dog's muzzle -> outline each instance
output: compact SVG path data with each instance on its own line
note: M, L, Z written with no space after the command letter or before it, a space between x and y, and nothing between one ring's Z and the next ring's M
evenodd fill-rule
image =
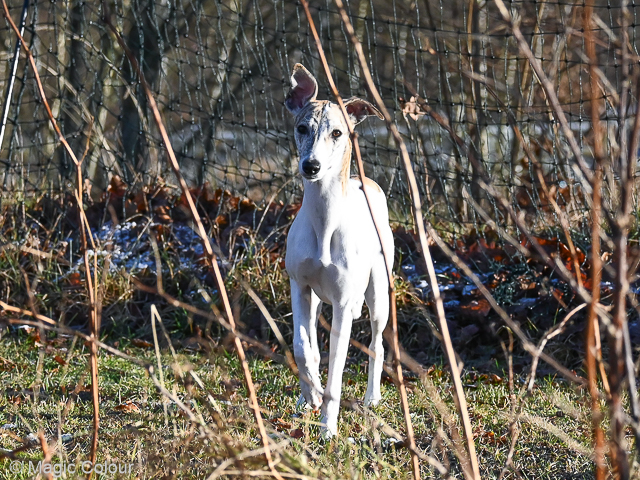
M312 178L316 176L321 169L321 165L319 161L315 160L304 160L301 165L302 174L307 178Z

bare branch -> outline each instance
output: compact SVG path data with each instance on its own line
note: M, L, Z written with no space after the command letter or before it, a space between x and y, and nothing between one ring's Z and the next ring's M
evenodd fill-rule
M235 322L226 290L214 251L197 209L195 203L180 169L178 162L152 92L138 64L137 60L111 21L107 2L103 1L102 5L104 10L104 20L116 38L138 76L141 85L144 90L169 158L169 163L178 181L202 241L208 263L216 280L223 303L231 331L234 336L234 343L241 363L250 400L250 406L253 412L263 445L265 458L270 469L275 478L282 480L281 476L275 469L275 465L269 445L269 440L262 417L253 381L242 343L238 336Z
M356 35L343 3L342 0L335 0L347 33L356 52L368 90L373 97L377 106L381 111L388 126L400 151L411 194L413 215L423 256L426 264L435 301L437 314L444 343L444 347L452 375L457 403L464 429L468 452L471 471L465 473L472 478L479 479L480 475L470 419L457 361L446 321L442 298L439 289L436 275L427 240L418 187L408 151L400 134L375 85L361 44ZM414 477L416 468L414 459Z

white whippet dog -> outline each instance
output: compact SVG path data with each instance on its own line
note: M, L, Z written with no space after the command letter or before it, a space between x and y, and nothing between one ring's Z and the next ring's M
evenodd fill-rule
M385 263L379 239L359 180L349 177L352 147L347 124L338 104L316 100L318 86L315 78L302 65L296 64L291 75L292 87L285 100L286 107L295 117L295 138L299 153L299 171L303 178L304 194L301 208L289 232L287 241L286 266L290 278L294 331L294 353L300 374L300 384L304 400L315 410L321 408L324 437L336 436L343 375L353 320L361 316L364 300L370 309L372 334L370 359L365 404L375 405L381 400L380 381L383 365L383 332L389 316L389 287ZM333 305L333 312L327 385L323 391L319 375L320 356L317 334L317 321L323 302ZM393 262L393 236L389 225L386 198L380 187L370 179L365 179L367 190L377 222L382 230L383 243L389 262ZM364 100L353 98L344 102L352 124L356 125L369 115L382 116L374 106Z

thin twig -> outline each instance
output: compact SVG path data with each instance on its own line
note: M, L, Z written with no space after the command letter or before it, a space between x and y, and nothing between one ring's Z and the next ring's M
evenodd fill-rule
M591 303L591 295L574 277L558 257L551 257L530 231L525 222L523 217L519 215L505 197L496 190L489 175L484 168L472 149L468 148L465 142L451 127L447 119L434 110L422 99L418 96L411 84L405 83L405 85L412 94L416 96L416 100L421 109L426 113L448 132L453 141L474 166L480 174L479 182L483 189L492 196L509 215L518 229L523 233L535 251L549 267L556 270L563 280L569 284L585 303ZM601 310L598 315L607 315Z
M591 267L592 301L589 305L587 324L585 358L591 403L591 416L596 480L605 480L607 471L604 458L605 446L604 432L601 427L602 415L597 384L596 355L597 348L596 331L600 331L596 306L600 299L600 286L602 274L602 265L600 244L601 216L601 207L602 203L601 194L604 154L602 142L602 127L600 119L601 106L599 99L599 78L596 71L597 65L592 17L593 13L593 0L588 0L583 13L587 56L589 60L591 107L591 118L594 143L594 152L596 169L593 182L591 222Z
M422 460L427 462L431 465L438 469L440 473L444 475L447 471L441 463L433 457L422 453L415 445L413 452L410 446L403 442L408 449ZM409 368L423 379L426 374L424 369L416 362L405 354L401 354L403 363L406 363ZM355 339L349 338L350 344L370 357L373 353L367 346ZM331 332L331 326L321 313L319 320L320 325L329 333ZM399 381L395 378L396 372L385 363L383 368L392 378L395 382ZM384 428L388 429L392 432L392 436L398 440L403 440L400 434L384 423Z
M277 339L284 351L287 364L294 374L297 375L298 371L294 358L278 326L268 310L260 298L246 280L240 278L240 283L250 297L255 303L262 314L273 331Z
M413 216L423 257L426 265L436 306L436 310L443 339L443 345L451 371L457 405L463 425L471 468L471 472L465 472L466 476L479 480L480 476L471 423L459 370L445 315L442 297L440 293L436 275L428 244L422 211L419 191L412 164L405 144L373 81L363 49L347 13L342 0L335 0L344 25L351 42L356 52L367 88L373 97L387 124L400 151L411 194ZM417 461L414 457L414 477L419 478Z
M150 308L152 331L154 343L154 349L156 357L158 371L160 384L164 388L165 386L163 369L156 325L156 319L161 321L159 313L155 304L152 304ZM168 411L165 399L163 397L163 402L162 402L165 421L165 427L168 427ZM161 270L157 270L159 277L161 274Z
M519 339L525 351L533 355L537 350L536 346L529 340L517 322L514 321L504 309L500 307L487 288L478 277L442 239L432 227L429 227L429 234L452 262L469 277L492 308ZM559 372L563 376L570 381L580 385L586 386L585 380L579 377L552 357L544 352L539 352L540 359L544 361ZM598 312L604 310L602 306L598 304Z
M513 358L514 337L512 331L507 328L509 339L508 349L502 340L501 345L508 361L508 382L510 405L510 415L511 419L509 427L509 431L511 436L511 442L509 451L503 468L497 480L502 480L508 471L509 467L515 469L513 462L513 456L515 453L515 449L519 435L520 429L518 428L519 422L519 418L516 413L517 401L514 385Z
M394 282L392 268L393 258L388 258L379 226L375 217L371 204L365 180L365 176L357 136L342 99L335 84L318 34L306 0L301 0L321 61L334 96L342 112L349 131L363 191L378 237L385 262L389 291L390 313L392 332L392 346L394 353L396 373L405 423L407 438L411 452L413 476L415 480L420 480L419 458L415 452L415 439L411 420L406 387L403 380L402 367L400 362L396 307ZM335 2L341 12L345 9L339 0ZM346 25L344 17L342 22Z
M94 266L93 271L95 276L92 280L91 274L92 270L90 266L87 239L87 230L92 239L92 235L84 212L83 201L84 196L82 174L82 163L85 157L89 147L89 142L91 135L87 135L87 145L84 154L80 161L76 161L76 201L78 208L78 221L80 226L81 242L81 247L83 254L83 260L85 271L85 283L89 297L90 317L90 324L91 336L95 338L99 338L99 327L98 310L96 302L95 281L97 277L97 259L94 246ZM98 353L96 343L90 343L90 365L93 417L93 429L90 456L89 460L95 465L96 462L98 443L99 419L99 390L98 367ZM93 476L93 469L88 476L90 480Z
M562 333L567 322L578 312L588 306L588 304L583 303L570 311L561 322L547 332L540 341L535 353L532 354L532 362L527 389L530 395L532 392L535 381L537 367L540 357L540 356L548 341L554 337Z
M10 14L5 0L2 0L4 15L22 44L34 74L39 93L49 119L60 141L76 166L76 200L78 211L81 234L81 242L84 259L86 287L89 297L91 316L90 325L92 337L98 338L98 323L95 296L88 257L86 232L82 222L86 219L84 212L83 202L82 163L88 150L90 135L87 140L87 148L81 160L77 158L63 134L56 121L51 109L40 78L33 54L26 44L19 29L15 24ZM97 347L92 342L90 353L90 366L92 382L93 428L90 456L90 461L95 464L97 454L99 423L99 399L98 378ZM89 479L94 474L92 470Z
M637 102L635 107L636 111L634 118L634 123L629 144L627 174L627 189L624 200L625 215L629 218L629 223L631 222L633 206L633 194L635 186L635 176L638 157L638 148L640 141L640 85L638 68L636 67L635 71L636 85L636 98ZM634 360L633 359L633 348L631 342L628 323L625 318L622 328L624 345L626 372L629 392L631 412L635 425L640 421L640 405L638 397ZM640 429L634 428L635 432L636 446L640 446ZM627 299L633 297L632 306L635 300L634 295L629 295L631 291L627 288ZM636 453L640 455L640 448L636 447Z
M22 40L17 40L14 50L14 55L11 67L11 71L7 86L5 88L5 101L3 109L2 117L0 121L0 150L1 150L5 133L9 111L10 111L12 100L12 94L15 82L20 55L19 55L22 44ZM27 16L30 0L24 0L20 20L20 26L19 31L23 35Z
M637 137L640 126L640 111L636 111L633 133L629 142L626 117L627 113L630 78L629 67L627 1L622 0L620 14L620 43L622 62L622 87L619 116L619 137L620 148L618 161L616 166L620 182L620 202L611 226L613 231L615 272L613 301L614 305L613 318L614 334L609 336L610 349L609 380L611 391L610 414L610 444L611 460L618 476L624 479L629 478L629 465L625 437L625 416L623 402L623 389L626 371L631 370L631 375L626 376L631 390L630 401L633 417L638 418L638 404L633 371L633 361L627 361L631 353L627 321L627 294L629 290L628 239L632 220L634 177L636 166L637 151L631 151L630 148L637 148ZM640 433L636 430L636 440Z
M162 386L155 373L155 367L150 363L127 354L111 346L104 343L90 335L87 335L77 330L59 325L51 325L49 321L46 325L42 320L38 322L20 319L9 319L5 320L11 324L16 324L27 325L78 337L90 343L95 343L96 347L145 369L158 391L175 403L177 407L183 411L190 421L200 426L205 434L211 438L217 438L204 421L202 417L198 418L189 407L176 396Z
M23 445L13 450L8 450L0 449L0 460L5 459L5 458L10 460L26 462L37 464L37 462L40 460L35 458L29 458L21 457L17 456L17 454L25 451L34 448L34 445L28 442ZM21 441L25 441L20 437L15 440Z
M40 445L43 453L43 464L51 464L52 453L49 449L46 438L43 431L41 429L38 433L38 437L40 441ZM50 469L45 468L45 476L47 480L51 480L53 477L52 473Z
M0 307L2 310L26 316L29 316L41 321L52 325L56 325L56 322L48 317L36 313L26 309L22 309L8 304L0 300Z
M591 182L593 174L585 161L580 148L570 127L567 119L558 99L552 82L546 75L538 58L536 58L519 27L519 22L515 20L502 0L494 0L504 20L507 23L516 39L521 52L525 55L529 63L533 69L541 85L562 128L564 134L572 152L575 157L575 161L577 166L576 173Z
M226 290L214 251L186 182L182 175L178 161L173 149L153 94L141 70L137 60L116 28L111 21L108 4L103 0L104 20L116 38L138 76L139 81L147 97L148 103L160 133L169 158L169 163L177 179L201 238L206 254L207 261L216 281L234 339L234 343L241 363L250 400L250 404L259 432L264 449L264 455L270 470L275 478L282 480L281 476L275 469L275 465L269 445L269 440L261 413L254 384L241 340L238 336L235 322Z

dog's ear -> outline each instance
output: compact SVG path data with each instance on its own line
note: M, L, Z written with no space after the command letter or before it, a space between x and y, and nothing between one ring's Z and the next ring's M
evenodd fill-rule
M345 102L345 108L350 117L351 120L355 126L362 121L368 116L375 115L381 119L384 118L380 111L373 105L367 101L354 97L353 97Z
M315 100L318 92L318 85L316 80L310 72L301 64L296 64L293 69L291 80L292 86L285 100L285 105L290 112L295 115L305 106L310 102Z

